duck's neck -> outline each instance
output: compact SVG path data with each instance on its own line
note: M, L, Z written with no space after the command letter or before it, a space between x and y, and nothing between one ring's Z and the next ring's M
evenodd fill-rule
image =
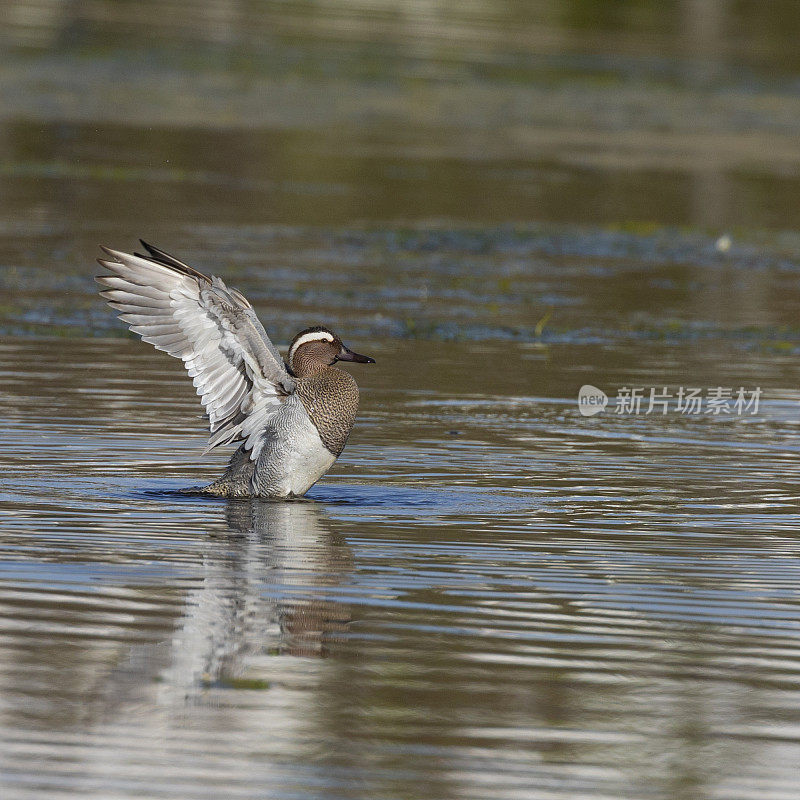
M291 363L292 371L298 378L307 378L322 374L329 370L335 369L331 365L323 363L316 359L302 356L300 353Z

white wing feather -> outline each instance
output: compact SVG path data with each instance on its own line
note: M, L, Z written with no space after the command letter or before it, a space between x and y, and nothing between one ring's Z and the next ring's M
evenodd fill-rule
M207 449L242 440L253 458L257 458L261 443L261 434L269 417L294 390L295 383L246 299L236 289L230 289L217 277L208 278L167 254L147 246L155 259L102 248L108 257L98 262L113 274L98 276L97 281L106 288L101 293L133 332L158 349L183 360L209 418L211 435Z

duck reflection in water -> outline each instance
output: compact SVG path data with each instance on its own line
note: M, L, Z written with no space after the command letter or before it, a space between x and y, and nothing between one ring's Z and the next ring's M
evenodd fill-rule
M351 618L349 607L330 599L326 591L339 584L342 576L352 568L352 554L342 536L334 536L324 525L325 518L319 506L312 501L281 503L250 500L246 501L229 501L226 516L230 530L239 532L250 541L257 551L248 553L248 558L271 555L270 581L264 582L261 597L263 613L271 609L277 648L282 653L299 656L326 656L328 643L333 636L346 630ZM275 594L268 600L265 595L271 588Z
M275 502L242 499L226 501L227 532L209 532L202 558L202 573L182 597L181 611L170 640L154 647L137 648L129 662L112 676L112 690L120 701L123 695L138 694L147 686L156 686L158 705L175 706L197 699L218 688L262 688L295 672L286 659L324 657L332 640L347 630L351 617L349 607L330 596L352 569L352 553L343 538L333 533L323 509L313 501Z

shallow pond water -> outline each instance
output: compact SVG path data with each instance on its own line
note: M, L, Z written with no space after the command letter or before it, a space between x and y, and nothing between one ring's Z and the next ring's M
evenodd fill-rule
M57 2L0 6L0 765L1 800L259 798L274 800L795 800L800 779L800 461L800 239L796 4L743 2L607 3L599 0L440 2ZM302 502L215 501L178 492L219 476L227 454L202 455L205 422L181 365L129 337L95 295L97 244L132 250L141 235L243 290L281 346L307 324L326 323L377 364L351 368L363 391L360 416L344 456ZM742 414L680 413L676 395L694 386L707 404L716 388L761 394ZM606 392L610 405L595 417L579 414L578 392L586 384ZM625 389L642 389L641 413L616 413ZM649 390L671 393L668 414L649 402Z
M4 431L0 557L0 726L4 796L201 797L791 797L800 753L800 632L796 392L785 388L775 358L751 359L749 374L766 392L757 415L734 419L579 414L573 391L589 373L600 386L614 385L622 373L607 363L632 359L670 384L705 380L708 365L694 362L691 348L558 346L548 350L512 344L375 341L376 367L359 371L364 411L343 459L301 502L213 501L176 494L219 473L223 458L200 459L203 437L195 397L177 365L132 341L17 339L0 347Z

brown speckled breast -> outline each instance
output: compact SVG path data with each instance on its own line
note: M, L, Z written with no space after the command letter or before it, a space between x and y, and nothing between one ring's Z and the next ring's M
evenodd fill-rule
M333 454L338 457L343 450L354 423L358 407L359 395L358 388L354 379L348 372L331 367L309 377L298 378L295 390L311 420L316 428L325 447Z

